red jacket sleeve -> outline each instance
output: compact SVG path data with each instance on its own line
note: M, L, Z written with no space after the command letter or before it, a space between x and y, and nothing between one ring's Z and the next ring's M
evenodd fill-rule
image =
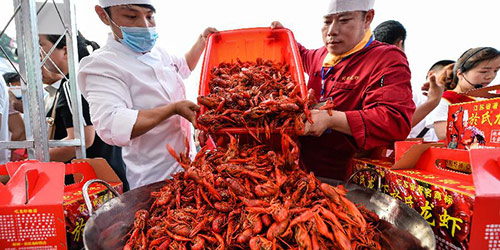
M367 150L379 146L389 145L395 141L400 140L404 140L408 135L411 129L411 121L415 108L412 98L411 81L410 83L411 75L407 60L403 52L395 48L390 48L384 52L382 57L374 58L367 58L367 60L373 60L375 65L369 79L370 82L365 86L362 104L362 110L347 111L345 112L355 141L359 150Z
M322 57L325 53L326 49L322 48L318 49L308 49L303 46L299 43L297 43L299 51L302 61L304 72L308 74L314 73L314 71L317 67L318 62L322 64L323 63L318 61L318 58L322 58Z
M307 72L309 72L310 66L311 65L310 60L312 60L312 57L309 55L312 54L312 51L307 49L299 43L297 43L298 49L299 49L299 53L301 57L304 71Z

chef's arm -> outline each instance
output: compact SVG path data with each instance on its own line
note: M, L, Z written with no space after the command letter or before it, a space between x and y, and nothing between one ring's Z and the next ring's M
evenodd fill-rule
M175 103L171 103L166 105L151 109L143 110L139 110L136 122L132 128L131 139L133 139L139 136L144 134L155 127L162 122L172 116L177 114L185 118L195 125L196 118L196 112L199 111L199 106L188 100L184 100Z
M58 147L56 148L50 148L49 150L50 160L60 162L66 162L74 158L76 155L75 147ZM95 137L95 128L91 125L84 127L85 139L85 145L87 149L93 144ZM66 137L61 140L70 140L74 139L74 128L66 128L67 133L67 137Z
M206 29L205 29L203 33L199 36L192 48L185 54L185 58L190 70L193 71L195 68L203 51L206 44L207 38L211 33L217 32L218 31L214 28L210 27Z
M340 111L333 111L332 116L330 116L326 110L311 110L311 115L314 123L306 122L305 127L305 135L320 136L329 129L335 130L343 133L348 135L352 135L351 129L347 118L345 113Z

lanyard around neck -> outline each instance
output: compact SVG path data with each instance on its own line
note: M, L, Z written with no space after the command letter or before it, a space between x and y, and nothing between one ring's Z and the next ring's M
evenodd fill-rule
M325 67L322 67L321 70L321 75L322 79L321 84L321 98L323 98L325 94L325 84L327 76L330 74L334 67L328 67L325 73ZM372 34L372 36L368 42L364 47L363 49L369 46L373 41L374 40L374 36ZM345 59L349 58L352 54L348 56L347 56L340 61L337 65L344 61ZM355 52L354 54L356 54Z

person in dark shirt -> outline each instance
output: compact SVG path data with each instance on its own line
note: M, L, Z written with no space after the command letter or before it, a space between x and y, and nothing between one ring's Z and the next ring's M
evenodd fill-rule
M49 71L65 75L61 82L57 88L57 92L52 104L46 115L51 122L55 125L55 130L49 125L49 133L50 139L63 140L69 140L74 139L73 118L73 113L72 109L74 100L72 100L70 93L70 86L68 80L68 60L66 42L64 37L57 45L50 57L43 66ZM122 158L122 153L120 147L108 145L102 141L95 131L90 118L89 105L83 97L81 99L85 138L86 154L87 158L94 158L101 157L106 159L123 183L124 191L128 189L128 183L125 174L125 165ZM41 57L44 58L58 40L61 35L56 32L55 33L44 32L44 28L43 19L39 20L39 39L41 50ZM50 159L53 161L68 162L75 157L75 147L50 148ZM94 50L99 48L98 43L86 40L79 32L77 39L78 57L79 61L84 57L90 54L87 48L90 45Z

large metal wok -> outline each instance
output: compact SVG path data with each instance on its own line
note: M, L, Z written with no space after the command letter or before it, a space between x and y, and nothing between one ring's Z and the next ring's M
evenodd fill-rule
M87 222L84 230L83 241L86 249L96 250L101 249L105 250L110 249L122 249L125 243L124 237L130 229L134 218L135 212L140 209L148 209L153 203L150 193L159 189L166 184L163 182L157 182L125 193L115 198L104 204L93 214L90 207L88 213L93 215ZM432 230L426 221L414 210L390 196L352 184L347 184L346 188L348 191L347 196L352 202L364 204L369 209L375 212L380 218L385 220L394 225L393 230L387 232L393 241L395 249L408 249L407 247L399 248L398 240L403 244L408 244L407 237L416 238L425 249L435 249L435 238ZM324 182L334 185L344 184L343 182L330 180L320 179Z

